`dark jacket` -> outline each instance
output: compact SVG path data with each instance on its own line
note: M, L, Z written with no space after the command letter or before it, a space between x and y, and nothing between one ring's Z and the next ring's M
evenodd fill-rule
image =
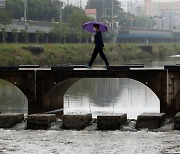
M96 48L100 48L104 47L103 38L102 40L102 35L101 31L97 31L94 37L95 41L94 39L95 47Z

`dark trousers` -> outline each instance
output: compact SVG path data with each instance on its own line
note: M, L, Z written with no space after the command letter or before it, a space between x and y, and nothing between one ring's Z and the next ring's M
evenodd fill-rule
M109 65L108 61L103 51L103 48L99 48L95 47L90 60L89 65L90 66L92 66L93 63L98 54L99 53L101 57L104 61L106 65Z

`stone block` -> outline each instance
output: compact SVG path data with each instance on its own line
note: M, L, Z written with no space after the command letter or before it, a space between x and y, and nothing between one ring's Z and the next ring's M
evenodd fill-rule
M174 118L174 129L179 130L180 130L180 112L176 114Z
M120 126L127 121L127 114L105 114L101 115L98 115L97 118L97 126L98 130L118 130L122 127Z
M72 129L81 130L88 126L89 126L92 121L92 114L67 114L63 115L63 128L66 129Z
M166 65L165 64L164 69L171 70L175 71L180 70L180 66L178 65Z
M14 126L18 123L22 122L24 119L24 114L18 113L10 113L12 114L8 113L10 114L0 114L0 128L10 128Z
M144 113L140 115L139 115L137 119L136 125L136 129L142 128L155 129L160 128L162 123L166 118L166 114L164 113Z
M107 70L110 71L129 71L130 69L130 67L128 66L107 66Z
M33 115L28 115L27 120L27 129L40 130L46 130L51 127L51 123L56 122L56 115L54 114L31 114Z
M0 67L0 71L18 71L19 68L15 66L11 66L13 67Z

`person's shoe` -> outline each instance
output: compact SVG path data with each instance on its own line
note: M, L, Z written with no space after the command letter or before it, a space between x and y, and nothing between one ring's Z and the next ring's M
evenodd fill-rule
M91 66L89 64L85 64L85 68L91 69Z
M109 65L106 65L102 68L107 69Z

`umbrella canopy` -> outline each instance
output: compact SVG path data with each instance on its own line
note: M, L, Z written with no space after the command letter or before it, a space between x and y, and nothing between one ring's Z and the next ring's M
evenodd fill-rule
M99 28L101 32L105 32L109 30L108 29L107 26L99 22L93 21L89 21L91 22L87 22L83 24L83 29L89 32L95 32L93 25L94 24L98 24L99 26Z

